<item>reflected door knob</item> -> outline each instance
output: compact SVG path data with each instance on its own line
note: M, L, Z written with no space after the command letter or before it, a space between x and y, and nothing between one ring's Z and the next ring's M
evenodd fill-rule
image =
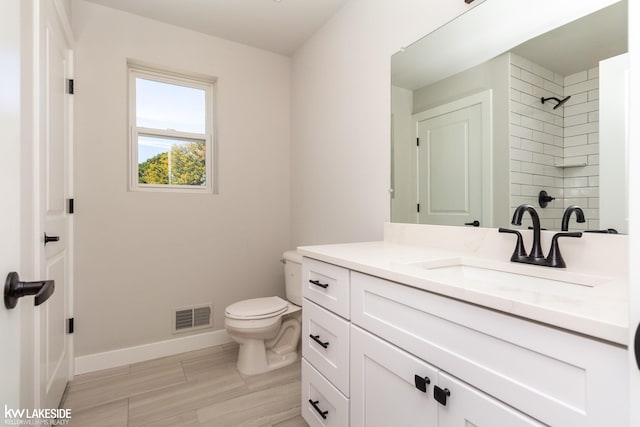
M480 226L480 222L478 220L474 220L473 222L466 223L463 225L469 226L478 227Z
M47 243L52 242L57 242L61 239L60 238L59 236L48 236L45 232L44 235L44 245L46 246Z

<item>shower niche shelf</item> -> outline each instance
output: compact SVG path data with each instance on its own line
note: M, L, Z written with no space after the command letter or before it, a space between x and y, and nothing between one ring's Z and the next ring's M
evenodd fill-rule
M564 163L558 163L554 165L555 167L560 168L567 168L582 167L587 166L587 162L566 162Z

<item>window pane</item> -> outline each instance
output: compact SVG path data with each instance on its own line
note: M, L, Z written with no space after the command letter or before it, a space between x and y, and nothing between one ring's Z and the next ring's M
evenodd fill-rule
M206 144L204 140L194 140L160 137L149 135L138 135L138 184L160 184L177 185L204 186L206 182Z
M136 77L136 126L166 130L168 129L178 131L205 134L205 90L154 81Z

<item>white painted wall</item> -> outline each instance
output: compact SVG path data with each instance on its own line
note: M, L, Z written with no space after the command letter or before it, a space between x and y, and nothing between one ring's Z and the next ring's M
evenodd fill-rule
M295 53L292 59L292 157L291 161L292 185L292 245L374 240L382 239L382 223L389 220L390 128L390 56L398 50L445 23L469 8L463 1L417 0L351 0L320 30Z
M245 298L284 294L283 269L279 259L290 243L289 215L290 209L290 61L287 57L194 32L78 0L73 1L73 28L77 43L75 52L76 168L76 357L171 339L172 308L203 303L214 303L214 330L224 329L224 308L230 303ZM126 62L128 58L152 64L216 77L219 169L219 195L127 192L128 144Z

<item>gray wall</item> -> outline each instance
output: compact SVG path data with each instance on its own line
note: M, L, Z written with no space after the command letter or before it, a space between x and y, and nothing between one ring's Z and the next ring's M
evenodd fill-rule
M214 310L214 330L224 329L224 308L234 301L254 297L285 294L282 264L278 262L283 251L289 248L290 176L290 122L290 61L287 57L201 34L82 1L74 1L73 23L76 40L75 54L76 92L74 99L76 115L76 247L75 312L77 323L75 342L77 356L171 339L171 308L213 302ZM129 192L127 188L128 144L126 62L128 58L157 65L217 77L218 161L219 195Z
M374 240L382 239L382 223L389 220L390 148L390 58L392 54L445 23L470 7L463 2L444 2L437 0L407 0L389 1L351 0L318 32L296 51L292 59L292 225L292 245Z

